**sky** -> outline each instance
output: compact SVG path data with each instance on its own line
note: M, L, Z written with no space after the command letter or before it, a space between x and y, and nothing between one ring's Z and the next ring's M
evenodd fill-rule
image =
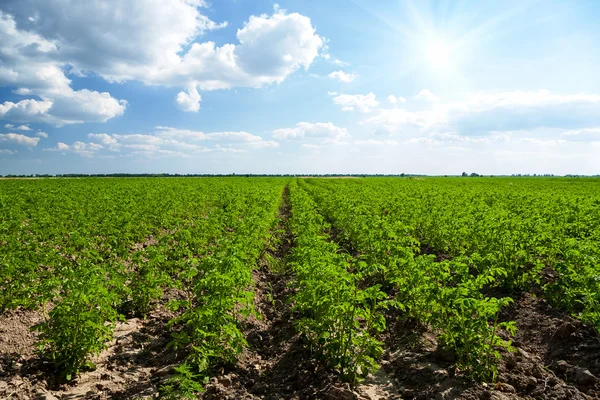
M596 1L364 0L141 0L102 1L54 0L1 0L0 5L0 174L130 173L275 174L283 173L462 174L600 174L600 2Z

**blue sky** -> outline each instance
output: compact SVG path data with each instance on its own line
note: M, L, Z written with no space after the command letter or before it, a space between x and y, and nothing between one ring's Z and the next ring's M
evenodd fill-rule
M155 172L184 173L397 173L459 174L463 171L490 174L535 173L600 174L600 33L600 3L596 1L414 1L221 0L209 3L202 0L125 0L117 2L62 0L6 0L0 3L0 174Z

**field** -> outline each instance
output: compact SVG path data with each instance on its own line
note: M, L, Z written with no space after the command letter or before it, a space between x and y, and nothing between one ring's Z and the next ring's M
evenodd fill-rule
M348 179L228 177L224 178L111 178L0 180L0 398L91 399L170 398L236 399L598 399L600 387L600 180L591 178L362 178Z

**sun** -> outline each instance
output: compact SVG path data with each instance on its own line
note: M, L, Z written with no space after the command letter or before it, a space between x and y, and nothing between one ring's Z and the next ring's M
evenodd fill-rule
M447 70L451 68L453 64L453 54L451 44L444 40L439 38L433 38L426 41L424 48L425 56L430 67L436 70Z

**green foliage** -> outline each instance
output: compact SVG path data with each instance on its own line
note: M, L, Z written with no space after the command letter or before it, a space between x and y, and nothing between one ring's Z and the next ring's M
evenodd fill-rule
M173 333L173 341L168 345L175 351L184 351L189 354L167 388L169 393L185 397L197 390L198 386L192 382L206 381L212 372L211 368L216 364L233 363L247 345L244 335L239 326L239 319L244 318L255 312L253 306L254 294L249 289L252 282L251 272L269 240L271 232L277 221L277 212L281 198L282 186L270 184L261 191L246 185L243 197L239 192L227 195L220 199L221 209L225 211L221 216L223 224L227 227L217 240L210 253L204 256L201 260L193 259L187 269L182 270L181 278L192 290L192 296L186 301L172 302L173 309L184 308L183 313L169 322L170 327L179 327L179 330Z
M385 330L385 320L380 310L385 303L381 302L385 297L378 284L362 290L358 287L361 275L348 272L350 257L339 253L337 245L328 239L323 232L325 227L322 218L315 210L315 205L307 194L293 182L290 186L290 194L292 206L291 229L296 238L292 258L292 268L297 276L298 293L293 297L294 309L303 316L296 322L297 329L308 338L315 353L329 366L339 371L342 377L354 382L379 368L377 361L383 353L382 344L372 334Z
M205 376L194 373L192 367L186 363L183 363L175 368L175 375L166 382L160 389L161 397L169 399L198 399L198 394L204 391L204 386L208 381Z
M565 244L561 260L556 263L555 268L558 275L556 279L547 283L544 288L546 296L552 304L565 309L584 322L593 325L600 331L600 248L597 241L568 239Z
M510 275L508 269L497 265L482 266L481 257L456 256L453 260L438 261L434 255L419 255L420 242L416 237L416 220L408 221L405 215L391 211L400 205L394 203L390 204L380 195L372 195L361 198L359 194L362 188L360 183L332 183L310 179L301 185L317 199L318 205L332 221L343 241L351 244L364 261L358 263L358 274L368 282L378 283L386 287L393 286L397 297L390 303L402 310L405 318L411 318L431 327L437 333L441 345L456 354L457 363L460 368L471 375L484 380L494 380L496 376L496 364L499 358L499 348L511 349L510 342L503 341L497 334L497 329L504 329L514 333L514 322L497 323L497 318L501 307L510 302L510 298L499 299L484 297L482 291L485 286L495 285L498 277L505 279ZM436 220L432 220L436 230L442 229ZM367 194L373 189L367 185L364 189ZM382 201L382 210L378 210L378 201ZM511 271L515 280L518 272ZM413 218L418 216L413 208Z
M436 332L441 345L455 354L459 369L481 380L494 380L501 349L511 350L511 342L500 339L499 329L515 334L514 322L498 320L501 309L512 300L508 297L490 297L491 292L506 296L538 286L551 304L600 329L600 181L593 179L478 178L474 179L433 178L301 179L291 181L289 188L292 207L289 225L295 239L289 266L265 255L273 269L291 268L297 290L291 301L297 314L296 327L308 340L316 357L352 382L375 370L383 347L377 336L385 330L384 309L396 306L402 317L416 319ZM284 188L289 179L247 178L129 178L125 179L64 179L0 181L0 309L42 308L47 319L38 326L40 351L54 362L57 372L68 379L91 365L91 361L109 342L115 323L126 314L149 315L167 288L176 288L181 297L170 304L179 314L168 326L174 331L171 348L187 357L163 389L165 396L193 397L219 364L233 363L246 344L239 322L253 312L252 269L273 237Z
M33 328L40 332L38 345L41 352L49 357L54 364L58 373L69 381L83 368L94 368L89 356L99 354L106 346L106 342L112 338L114 323L119 317L114 308L117 297L106 288L101 268L91 265L87 265L73 272L66 279L62 300L49 312L49 318Z
M174 330L173 348L191 354L181 368L181 380L175 386L184 392L197 392L206 378L213 362L232 362L247 343L237 321L252 312L251 271L262 251L275 223L286 179L230 179L111 179L41 180L34 182L2 182L0 217L0 308L52 308L47 320L35 328L40 331L40 351L54 362L58 373L69 379L90 365L92 356L100 352L111 338L115 322L126 314L147 315L168 286L184 292L187 299L174 302L173 306L181 308L181 315L168 325Z

